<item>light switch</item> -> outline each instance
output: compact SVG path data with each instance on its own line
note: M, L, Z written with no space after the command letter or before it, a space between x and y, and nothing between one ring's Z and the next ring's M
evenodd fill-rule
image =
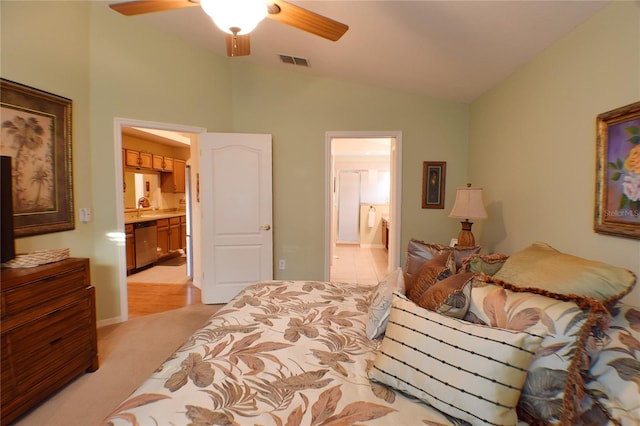
M91 208L80 208L79 210L80 222L85 223L91 222L92 216Z

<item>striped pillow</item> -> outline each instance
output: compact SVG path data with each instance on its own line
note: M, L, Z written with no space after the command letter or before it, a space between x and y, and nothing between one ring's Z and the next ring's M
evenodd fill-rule
M544 331L522 332L476 325L428 311L418 306L404 296L396 293L394 297L387 330L369 375L370 379L390 386L418 398L445 413L473 424L512 425L517 423L516 407L531 359L544 337Z

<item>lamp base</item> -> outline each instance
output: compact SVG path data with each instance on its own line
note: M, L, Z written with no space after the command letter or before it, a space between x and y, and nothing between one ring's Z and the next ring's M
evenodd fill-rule
M461 222L462 228L458 236L458 247L475 247L475 239L473 234L471 230L473 223L468 221L468 219Z

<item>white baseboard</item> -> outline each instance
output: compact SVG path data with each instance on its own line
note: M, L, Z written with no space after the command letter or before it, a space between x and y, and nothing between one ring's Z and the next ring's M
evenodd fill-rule
M107 319L97 321L97 326L98 328L110 325L117 324L123 322L120 316L111 318Z

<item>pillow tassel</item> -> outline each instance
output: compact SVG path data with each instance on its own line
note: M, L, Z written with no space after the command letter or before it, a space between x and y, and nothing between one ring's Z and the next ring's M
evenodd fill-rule
M574 357L578 357L576 362L571 363L568 372L568 378L563 397L563 408L561 419L561 425L570 426L574 424L574 419L580 406L580 402L585 396L585 384L581 371L589 368L588 361L588 356L586 352L586 342L590 335L593 327L602 322L602 316L598 314L600 309L594 310L592 306L587 306L587 309L591 309L589 313L588 318L576 343L576 348ZM598 305L606 312L602 304L592 300Z

